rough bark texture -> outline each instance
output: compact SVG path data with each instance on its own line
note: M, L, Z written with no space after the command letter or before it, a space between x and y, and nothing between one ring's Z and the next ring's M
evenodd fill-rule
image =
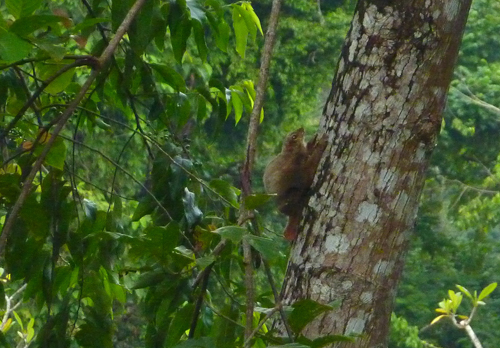
M327 132L330 141L315 179L315 193L309 202L299 237L293 248L283 290L284 304L292 303L301 298L309 298L324 303L339 301L341 307L319 317L302 331L309 338L332 334L361 334L356 344L338 343L336 347L386 347L390 316L409 238L414 225L425 172L441 126L441 117L459 46L471 0L360 0L344 46L332 90L324 110L320 132Z

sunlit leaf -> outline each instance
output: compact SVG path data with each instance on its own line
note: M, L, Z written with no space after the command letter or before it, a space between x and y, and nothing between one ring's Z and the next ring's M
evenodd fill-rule
M233 91L231 91L231 99L235 114L235 124L238 124L242 116L243 110L243 104L237 92Z
M432 325L436 323L440 320L448 316L446 315L441 315L433 319L431 323L429 324Z
M464 287L460 285L457 284L456 287L469 298L472 300L473 298L469 291Z
M481 301L495 290L497 286L497 283L495 282L496 283L492 283L485 287L481 292L478 297L478 301Z
M240 12L238 5L233 5L232 13L233 25L235 35L236 45L236 50L241 57L244 58L246 49L248 34L248 29L244 19Z

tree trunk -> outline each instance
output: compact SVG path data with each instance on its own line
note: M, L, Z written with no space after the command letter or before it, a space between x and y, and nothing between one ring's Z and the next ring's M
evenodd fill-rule
M321 121L321 131L328 134L330 142L315 179L314 193L309 202L302 225L302 231L293 247L283 289L284 303L289 304L305 297L324 303L338 302L340 307L317 318L301 332L309 338L335 334L362 334L354 344L337 343L336 347L386 347L390 316L398 282L400 278L409 239L414 225L425 172L441 126L442 114L471 0L360 0L344 45L336 76Z

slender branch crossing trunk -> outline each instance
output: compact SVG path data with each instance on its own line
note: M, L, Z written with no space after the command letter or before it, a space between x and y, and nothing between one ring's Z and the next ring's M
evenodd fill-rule
M310 338L334 334L362 334L355 343L337 343L334 347L386 347L390 314L408 243L414 224L425 173L441 126L442 114L471 0L360 0L343 48L332 90L328 99L321 122L321 131L328 134L330 143L316 175L314 191L302 223L302 231L292 251L283 289L284 303L292 303L301 298L309 298L324 303L339 301L339 308L322 315L304 329L302 333Z

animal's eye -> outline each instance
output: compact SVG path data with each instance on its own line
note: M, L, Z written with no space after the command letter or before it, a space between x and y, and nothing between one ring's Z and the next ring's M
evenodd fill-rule
M297 139L297 135L295 134L292 135L292 140L296 140Z

